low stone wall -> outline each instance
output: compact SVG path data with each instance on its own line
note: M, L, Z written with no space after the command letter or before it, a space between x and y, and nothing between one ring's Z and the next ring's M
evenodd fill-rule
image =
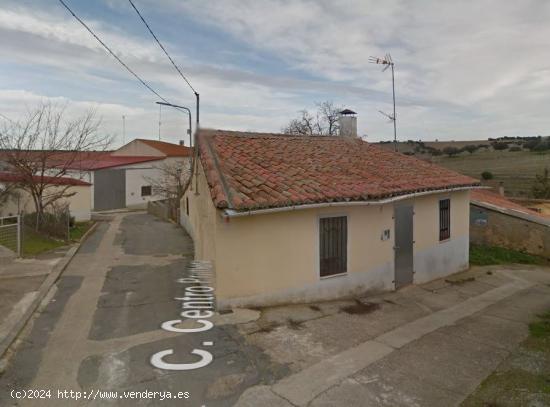
M550 258L550 219L547 223L543 220L537 221L536 219L520 216L516 216L471 203L470 208L470 241L475 244L498 246L521 251L532 254Z

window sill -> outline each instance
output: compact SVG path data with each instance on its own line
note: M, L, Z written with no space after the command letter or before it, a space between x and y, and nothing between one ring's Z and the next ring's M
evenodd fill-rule
M341 273L327 276L322 276L321 275L320 280L324 280L334 278L346 276L349 274L346 271L345 273Z
M439 242L440 244L443 243L449 242L451 239L450 237L443 240L440 240Z

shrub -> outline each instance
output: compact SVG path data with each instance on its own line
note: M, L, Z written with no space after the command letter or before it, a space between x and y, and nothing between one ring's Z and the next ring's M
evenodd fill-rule
M515 152L522 151L522 148L519 146L513 146L509 148L510 153L511 152Z
M443 149L443 153L448 155L450 157L458 154L460 151L458 148L454 147L446 147Z
M509 145L508 143L504 142L496 142L492 143L493 150L504 150L508 149Z
M537 174L535 181L532 187L532 193L534 198L541 199L550 199L550 179L549 172L548 168L545 168L542 174Z
M493 174L489 171L483 171L481 174L482 179L485 180L490 180L494 178Z
M472 154L478 149L478 146L476 145L467 145L461 149L464 151L466 151Z
M550 150L550 142L546 141L541 141L536 145L534 146L533 151L545 151Z

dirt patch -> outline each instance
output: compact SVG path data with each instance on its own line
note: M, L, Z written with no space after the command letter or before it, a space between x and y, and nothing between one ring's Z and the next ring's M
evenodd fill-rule
M465 278L453 280L447 279L444 281L452 285L462 285L468 282L471 282L475 281L475 277L469 277Z
M355 304L342 307L341 310L349 314L356 315L362 315L372 313L380 308L380 304L376 303L366 302L362 302L356 299Z

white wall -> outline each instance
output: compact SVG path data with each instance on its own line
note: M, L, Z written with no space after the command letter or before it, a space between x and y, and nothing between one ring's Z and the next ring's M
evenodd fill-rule
M161 179L164 175L163 171L158 168L164 165L170 165L177 163L183 164L190 162L190 158L176 157L169 157L162 160L130 165L116 168L126 169L126 207L134 209L145 208L148 202L164 198L158 195L154 195L141 197L141 187L151 185L150 179Z

